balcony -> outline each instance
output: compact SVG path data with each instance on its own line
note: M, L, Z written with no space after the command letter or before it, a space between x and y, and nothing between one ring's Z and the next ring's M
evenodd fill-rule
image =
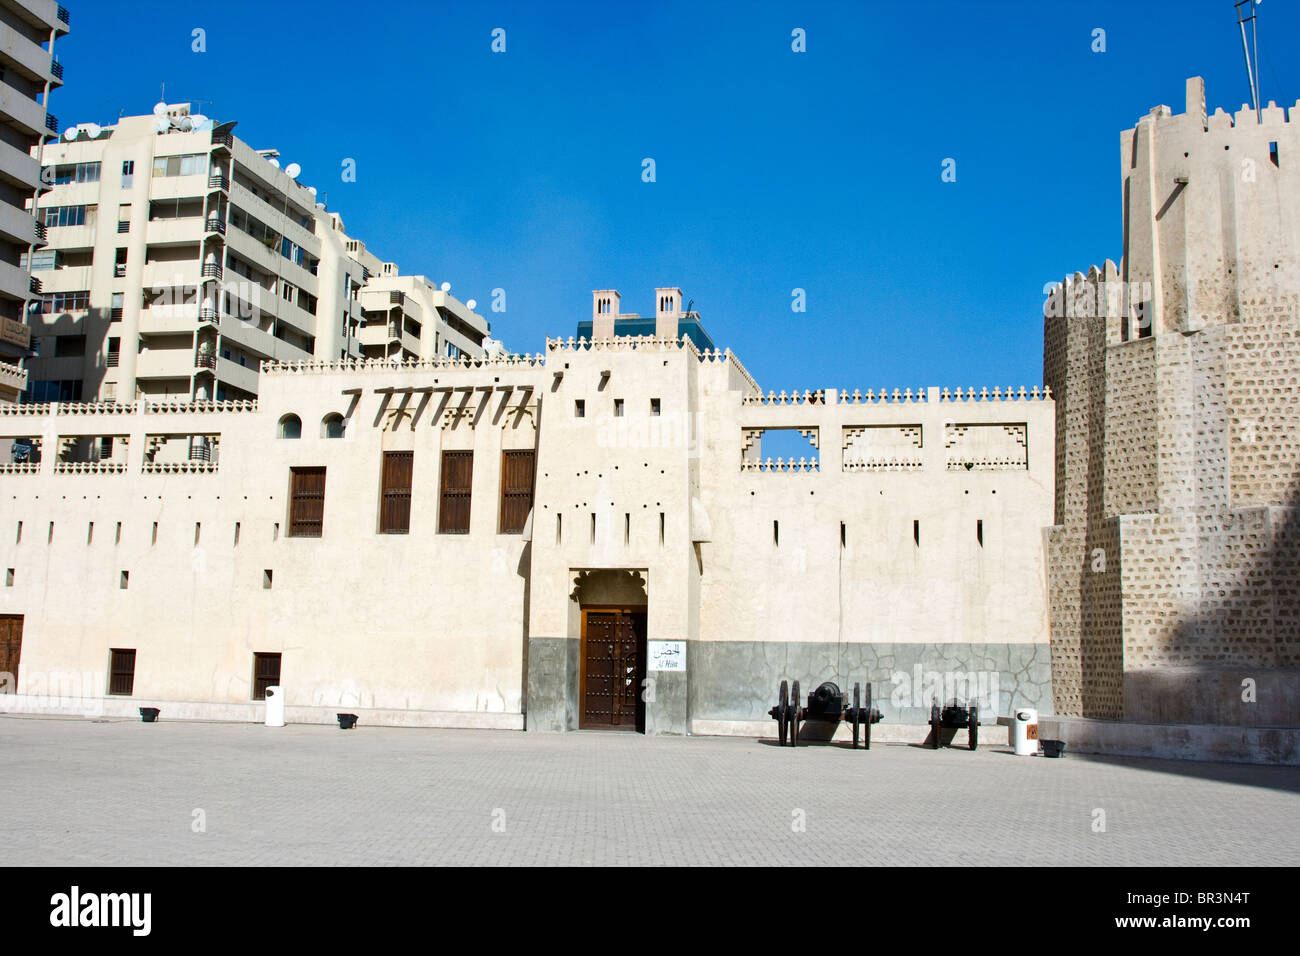
M229 150L233 149L233 136L228 132L223 132L219 133L214 130L211 139L211 145L213 149L222 148Z
M206 220L205 231L211 233L216 233L224 236L226 233L226 223L219 217L210 217Z
M206 305L200 307L198 315L199 321L203 323L219 324L219 314L216 308Z
M57 18L66 25L70 25L70 15L68 10L61 5L57 7Z
M136 370L136 378L149 378L190 379L194 366L193 354L189 348L179 349L146 349L137 355Z
M42 290L42 284L40 278L31 275L29 283L29 292L33 294L41 294Z
M44 122L45 129L51 133L57 134L59 131L59 123L57 118L53 115L47 113Z
M213 278L221 281L223 275L223 270L222 266L216 263L204 263L201 274L203 278Z
M217 189L222 191L229 189L229 179L223 174L210 174L208 181L208 186L209 190Z
M215 354L199 352L195 358L195 367L201 369L207 369L215 371L217 367L217 358Z
M51 63L50 73L59 80L62 80L64 76L64 68L62 63L56 60Z

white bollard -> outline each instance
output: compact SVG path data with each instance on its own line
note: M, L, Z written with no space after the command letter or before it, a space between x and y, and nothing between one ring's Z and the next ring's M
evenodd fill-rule
M271 685L266 688L265 699L266 706L265 719L265 725L269 727L285 727L285 707L282 692L282 687L278 685Z
M1012 726L1012 735L1014 754L1020 756L1037 754L1038 748L1038 712L1031 708L1023 708L1015 711Z

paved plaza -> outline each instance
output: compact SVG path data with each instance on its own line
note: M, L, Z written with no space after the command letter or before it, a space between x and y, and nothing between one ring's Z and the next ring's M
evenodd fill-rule
M651 738L615 733L528 734L513 732L288 726L0 717L0 834L3 863L23 865L501 864L978 865L1291 865L1300 851L1300 769L1067 755L1066 759L1014 758L1006 747L930 750L908 745L876 745L869 753L832 745L781 749L771 742L736 738Z

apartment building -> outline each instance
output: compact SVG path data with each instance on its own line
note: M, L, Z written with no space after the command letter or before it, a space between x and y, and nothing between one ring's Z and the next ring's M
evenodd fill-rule
M433 356L442 342L454 342L460 354L480 358L488 322L421 277L404 277L347 234L341 218L327 209L314 188L297 181L298 165L281 163L277 150L255 149L232 134L234 122L220 123L191 111L189 104L157 104L152 115L121 118L114 126L78 125L46 147L38 215L49 240L30 260L43 292L28 317L40 354L29 362L28 401L247 400L257 395L260 364L366 357L369 343L382 344L385 357ZM408 305L402 293L408 287L421 289Z
M30 334L24 322L26 303L39 288L30 277L23 257L44 237L30 210L40 184L40 161L36 158L46 137L58 134L58 120L48 112L50 92L63 83L63 66L55 57L55 40L69 32L69 11L49 0L0 0L0 401L13 401L26 386L26 375L20 364L30 348Z

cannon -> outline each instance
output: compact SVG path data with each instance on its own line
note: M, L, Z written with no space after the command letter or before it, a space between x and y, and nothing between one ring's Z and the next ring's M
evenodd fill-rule
M968 748L973 751L977 749L978 737L978 706L974 700L963 702L955 697L941 708L936 698L932 698L930 721L932 733L931 749L937 749L940 745L940 734L941 728L959 729L964 728L968 730Z
M797 746L801 721L838 722L842 720L851 722L853 747L857 747L861 738L865 750L870 748L871 725L883 719L880 711L872 706L871 684L865 684L865 698L862 684L854 683L852 704L847 704L840 688L833 682L824 682L808 695L806 707L800 704L800 683L794 680L792 687L785 679L779 685L777 705L770 709L769 715L778 722L778 738L781 746Z

